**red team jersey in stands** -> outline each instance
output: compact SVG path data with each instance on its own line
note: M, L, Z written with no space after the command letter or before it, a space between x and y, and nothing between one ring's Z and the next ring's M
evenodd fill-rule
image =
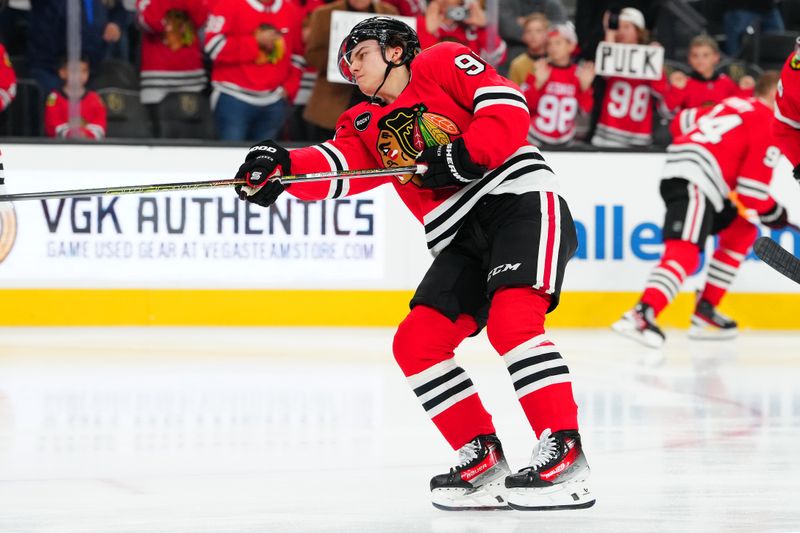
M429 249L435 255L451 242L465 215L485 194L519 194L534 191L557 191L557 180L539 152L525 141L530 120L524 97L514 84L499 75L479 57L462 45L448 42L439 44L420 53L411 64L412 79L396 100L388 105L362 103L344 112L337 124L335 138L322 144L291 151L292 173L300 173L344 169L388 168L413 165L418 154L425 148L448 143L461 136L473 161L489 169L482 179L476 180L460 188L423 189L407 181L410 176L382 178L342 179L331 182L292 184L287 191L300 198L311 200L342 197L362 192L386 183L393 185L401 199L418 220L424 224Z
M775 145L770 130L772 111L756 98L743 99L732 96L713 108L700 109L696 125L684 135L677 137L667 149L667 158L662 177L666 179L674 177L684 178L698 186L718 211L722 209L724 200L734 190L745 206L763 214L774 202L770 196L769 188L774 168L780 157L780 151Z
M534 75L529 75L522 89L525 95L531 114L530 126L528 140L535 144L547 144L556 145L569 143L575 137L575 119L578 113L579 109L587 113L591 111L593 100L593 96L591 87L582 92L576 73L577 65L561 67L551 65L551 72L550 76L541 89L536 89Z
M218 93L225 93L252 105L265 106L276 102L283 97L281 89L293 100L299 88L302 70L305 65L301 31L304 11L289 0L276 0L267 6L258 0L226 0L216 2L213 6L206 26L205 51L213 62L212 74L213 100ZM261 51L255 38L256 30L263 25L274 27L282 33L285 48L277 52L275 58L269 58Z
M62 91L52 91L47 99L45 109L45 132L46 136L63 138L82 137L99 140L105 137L107 121L107 115L105 106L99 95L92 91L86 91L80 103L81 124L77 131L69 129L69 100Z
M774 130L777 144L794 167L800 164L800 61L793 52L787 59L782 69L776 98Z
M209 11L206 0L137 0L138 21L143 28L141 50L141 101L147 104L160 102L170 92L184 91L191 92L201 92L205 87L206 79L200 43L197 33L205 24ZM196 32L181 35L182 42L178 45L172 45L165 35L167 15L171 10L177 10L187 13Z
M488 48L488 34L486 29L457 23L451 26L442 25L434 33L430 33L427 29L425 16L417 16L417 32L421 47L425 49L440 42L451 41L463 44L492 64L499 64L505 60L506 50L506 43L500 38L492 50Z
M726 98L733 96L747 98L752 96L753 90L742 90L731 78L724 74L716 75L706 80L693 71L688 78L686 86L682 89L671 86L665 98L666 104L669 109L680 109L711 106L716 105Z
M10 104L16 95L16 75L4 46L0 43L0 111L5 110Z
M614 77L606 77L606 87L599 118L592 144L597 146L614 147L647 146L652 143L653 117L653 102L654 98L664 114L669 113L663 99L669 90L666 79L663 74L660 80L642 80Z

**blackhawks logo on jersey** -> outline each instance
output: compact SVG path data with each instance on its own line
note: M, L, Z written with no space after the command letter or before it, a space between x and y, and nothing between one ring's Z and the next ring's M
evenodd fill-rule
M450 119L442 115L429 112L426 106L420 103L410 108L400 108L390 113L381 119L378 124L378 132L377 148L385 168L413 165L419 153L428 147L450 143L453 137L461 133L457 125ZM404 184L411 179L412 175L405 175L401 181Z

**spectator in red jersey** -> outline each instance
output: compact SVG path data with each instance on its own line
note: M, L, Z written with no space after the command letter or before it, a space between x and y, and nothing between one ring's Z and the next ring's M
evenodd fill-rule
M417 20L417 32L423 50L441 41L451 41L463 44L481 56L484 60L493 65L497 65L505 60L506 48L505 42L500 39L496 49L489 49L486 27L487 22L485 12L477 0L430 0L428 7L424 16L419 16Z
M206 87L207 79L203 64L202 53L197 30L205 24L209 12L206 0L137 0L138 19L142 30L141 61L141 102L151 108L151 116L155 130L155 135L159 137L158 114L155 109L170 92L200 92Z
M291 102L298 91L305 60L303 56L302 33L303 11L293 3L286 0L226 0L217 2L213 7L206 26L205 51L212 61L212 102L219 139L233 141L277 137L282 128Z
M548 19L540 13L534 13L525 18L521 39L525 43L527 50L513 59L510 64L508 77L517 84L521 86L524 83L528 76L534 73L535 62L540 59L545 58L547 54L547 38L550 24Z
M16 96L16 75L4 45L0 44L0 112L5 111Z
M314 140L333 138L335 126L341 114L350 107L366 99L354 84L327 81L327 72L331 19L333 11L370 12L380 14L397 15L396 7L384 2L371 0L338 0L330 4L319 8L312 13L309 25L309 39L306 46L306 59L308 64L320 72L313 89L303 116L306 121L315 126Z
M67 82L68 72L68 64L66 59L62 60L58 73L63 82L63 88L51 92L47 98L45 108L45 134L50 137L100 140L104 138L106 133L106 108L100 96L95 92L86 90L86 85L90 72L88 59L84 58L80 61L78 81L73 89ZM69 124L69 98L73 95L80 100L80 112L79 123Z
M654 99L658 104L661 112L666 115L670 113L664 102L664 98L668 91L668 84L663 72L659 80L645 80L625 78L612 76L605 79L606 84L600 111L600 115L592 142L594 146L623 148L651 145L654 119ZM621 10L615 21L607 15L604 22L606 29L606 41L627 44L648 44L650 35L646 29L644 16L639 10L628 7Z
M396 8L399 15L415 17L425 14L427 6L425 0L386 0L386 3L390 4Z
M547 47L547 58L537 61L535 73L529 76L522 88L526 98L531 115L531 123L528 136L528 141L537 146L566 146L574 140L576 128L575 120L579 110L590 114L593 102L592 85L595 76L593 62L584 62L579 65L574 64L571 59L577 45L577 37L571 24L553 26L548 36Z
M707 35L701 35L694 38L690 43L688 58L689 64L693 70L689 76L677 70L670 75L669 79L671 87L666 99L667 105L670 109L677 110L709 106L713 106L729 96L748 97L752 95L755 81L750 75L744 76L740 79L738 84L725 74L714 72L720 60L720 54L718 46L715 40Z

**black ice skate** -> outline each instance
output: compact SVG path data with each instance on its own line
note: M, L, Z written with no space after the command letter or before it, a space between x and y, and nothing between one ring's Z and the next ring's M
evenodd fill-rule
M730 339L736 337L738 330L738 326L736 322L718 311L711 303L706 300L700 299L697 303L696 308L691 320L691 324L688 336L693 339L710 340L717 340Z
M590 470L582 450L580 437L577 431L560 431L553 434L547 428L542 434L532 454L531 465L506 478L505 485L508 490L508 502L510 507L519 510L553 510L587 508L593 506L595 501L588 484Z
M449 473L438 475L432 478L430 483L433 506L443 510L508 510L505 494L504 479L510 472L499 439L493 434L477 437L459 449L459 465L451 468Z
M652 348L659 348L663 346L665 339L665 335L655 322L655 315L651 306L640 302L632 309L624 314L621 319L616 322L611 326L613 330L625 336Z

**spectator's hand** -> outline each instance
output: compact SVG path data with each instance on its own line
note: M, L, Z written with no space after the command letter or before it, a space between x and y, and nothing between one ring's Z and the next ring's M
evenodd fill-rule
M684 89L688 82L688 76L681 71L677 70L671 73L669 77L669 83L674 87L680 90Z
M428 4L426 11L425 18L427 31L432 34L435 34L443 23L445 19L444 5L438 0L431 0Z
M465 24L477 27L486 27L487 23L487 20L485 12L481 7L479 2L475 1L470 3L468 7L468 17L462 22Z
M235 190L240 199L254 203L263 207L267 207L275 202L278 196L285 190L285 186L281 183L280 178L285 173L290 173L291 161L288 151L271 140L266 140L251 147L243 163L235 175L235 179L245 181L246 185L236 185Z
M453 186L462 186L483 176L486 169L472 161L462 138L458 138L450 144L436 146L423 150L416 159L417 163L428 168L417 172L419 176L414 178L415 183L421 181L421 188L435 188Z
M741 90L752 90L755 86L755 80L752 76L746 75L739 80L739 86Z
M576 75L579 81L580 87L582 91L586 91L593 83L595 76L594 61L581 61L576 68Z
M113 22L109 22L105 27L102 38L106 42L111 43L115 43L119 41L122 34L120 26Z
M552 72L552 68L548 62L546 58L541 58L537 60L536 59L534 67L535 87L538 90L542 88L550 77Z

